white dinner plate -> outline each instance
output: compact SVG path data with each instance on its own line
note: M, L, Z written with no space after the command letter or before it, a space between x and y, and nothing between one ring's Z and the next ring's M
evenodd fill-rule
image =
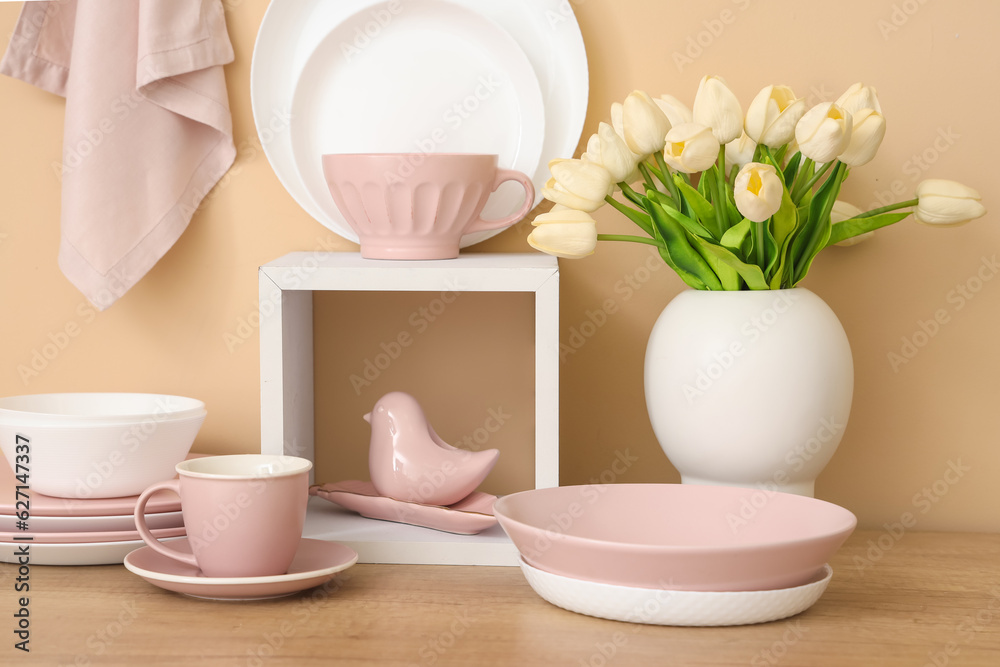
M313 52L299 76L292 99L290 134L295 165L308 193L325 218L345 227L347 223L331 197L321 166L324 153L497 153L499 166L532 175L537 171L543 143L545 116L539 85L531 64L514 39L494 22L478 13L444 0L388 0L356 13L332 29ZM481 214L487 220L507 216L523 204L523 189L514 183L499 187ZM374 12L393 16L367 43L358 40ZM401 162L395 176L402 178L414 165ZM390 15L390 7L401 6L399 14Z
M729 592L652 589L614 585L572 578L544 571L527 564L522 558L518 561L530 586L544 599L554 605L573 612L607 619L641 624L702 627L743 625L769 622L799 614L815 604L825 591L834 573L828 564L808 583L790 588L770 590Z
M251 93L254 117L264 150L282 185L307 212L334 232L356 242L357 237L334 207L335 216L317 205L296 169L291 136L300 119L291 117L294 87L311 57L328 36L353 17L355 31L336 56L345 61L350 53L353 63L361 62L363 55L376 53L380 37L391 36L394 22L401 29L412 20L405 17L410 8L420 8L422 3L403 0L391 4L375 0L286 0L271 3L262 22L255 46L251 71ZM552 159L572 156L578 144L586 112L589 89L586 54L579 28L569 4L563 0L451 0L456 4L494 21L515 39L531 64L540 87L545 117L545 131L538 165L531 173L536 191L535 205L541 200L541 189L548 177L547 163ZM341 101L380 94L376 81L359 90L342 91ZM496 230L467 236L462 241L463 248L500 232ZM412 109L399 108L396 125L413 123ZM489 215L503 214L502 202L490 203ZM330 196L323 182L321 195ZM404 54L399 59L404 62L411 54ZM320 164L316 165L317 174L322 177ZM506 195L516 202L516 195Z
M132 541L93 543L49 544L29 543L30 565L84 566L83 565L121 564L129 553L146 545L142 540ZM0 562L9 563L18 563L16 553L21 548L18 544L0 543ZM176 537L160 540L165 543L187 538Z
M96 532L136 530L133 514L112 516L31 516L28 523L31 533L48 533L69 532L82 534ZM151 529L173 528L183 526L182 511L146 514L147 526ZM0 532L13 532L17 530L16 526L18 519L12 515L0 515Z

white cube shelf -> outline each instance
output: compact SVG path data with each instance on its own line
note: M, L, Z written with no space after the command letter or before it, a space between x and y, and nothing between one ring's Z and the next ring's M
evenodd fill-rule
M357 253L294 252L259 268L261 399L261 453L295 455L314 460L313 291L443 291L456 289L456 284L464 292L532 292L535 298L535 488L558 486L559 273L556 258L539 254L465 254L453 260L425 261L366 260ZM311 498L304 536L341 542L358 551L361 562L431 564L517 565L517 552L498 525L480 535L464 536L401 524L365 519L318 498Z

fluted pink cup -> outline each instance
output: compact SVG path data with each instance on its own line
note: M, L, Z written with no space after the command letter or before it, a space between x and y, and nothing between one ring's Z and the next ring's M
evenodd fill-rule
M308 499L308 474L312 464L309 460L290 456L255 455L232 455L193 459L177 464L176 470L180 478L152 485L139 496L134 513L137 530L148 546L167 557L198 568L208 577L247 577L281 575L287 571L300 544ZM180 495L182 513L191 553L183 552L157 541L147 527L144 514L146 504L153 495L166 489Z
M358 235L363 257L375 259L446 259L458 257L461 236L474 232L504 228L523 218L534 205L534 188L529 177L518 171L497 168L498 156L490 154L424 153L400 153L396 154L329 154L322 157L324 174L332 196L338 208ZM517 212L498 220L483 220L480 215L491 194L505 181L517 181L525 189L525 202Z

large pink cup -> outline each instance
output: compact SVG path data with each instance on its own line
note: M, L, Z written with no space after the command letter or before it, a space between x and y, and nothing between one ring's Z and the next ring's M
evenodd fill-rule
M310 461L298 457L259 455L233 455L192 459L175 465L180 478L152 485L139 496L134 515L138 532L149 547L168 557L198 568L208 577L246 577L280 575L287 571L300 544L308 499L308 473L312 466ZM185 553L161 544L147 528L144 513L146 504L153 495L168 489L180 496L185 527L192 553Z
M404 153L400 154L329 154L322 157L325 178L337 207L358 235L363 257L377 259L447 259L457 257L462 236L475 232L505 228L523 218L534 205L534 188L529 177L521 172L497 168L498 155L442 153L438 154ZM497 220L483 220L480 215L491 194L505 181L518 181L525 190L525 202L517 212Z

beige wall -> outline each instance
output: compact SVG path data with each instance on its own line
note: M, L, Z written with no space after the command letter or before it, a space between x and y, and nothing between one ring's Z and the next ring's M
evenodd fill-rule
M310 219L283 190L259 147L249 101L250 55L267 0L230 0L225 4L237 61L226 68L239 155L237 165L200 210L186 234L144 280L109 311L96 315L57 270L59 186L51 165L59 160L64 101L9 78L0 78L0 345L0 394L94 390L173 392L203 398L211 411L194 448L208 453L249 452L259 450L258 338L255 332L230 350L225 340L256 309L256 267L288 251L353 247ZM745 105L767 83L786 83L815 101L833 98L856 79L877 86L890 128L879 156L852 176L845 196L865 206L895 183L908 194L921 177L954 177L978 188L995 211L998 93L1000 4L990 1L855 0L836 3L752 0L668 1L574 0L590 57L591 91L586 133L593 132L611 104L635 88L672 93L689 102L703 73L724 75ZM1000 280L986 282L973 298L961 303L951 290L971 280L1000 246L995 212L971 226L939 231L904 222L858 248L831 250L820 257L805 285L823 297L839 315L850 337L857 367L854 411L840 450L818 483L817 495L849 507L871 528L914 511L922 529L1000 530L1000 387L996 333L1000 328ZM530 478L531 367L517 361L530 352L531 304L523 298L471 295L447 310L387 372L357 394L348 380L379 347L409 325L405 318L435 295L365 297L342 295L317 298L317 419L319 476L326 481L363 474L366 431L359 417L381 393L398 387L424 394L433 422L449 440L476 433L490 408L501 407L513 417L488 442L506 452L489 488L499 492L523 487ZM614 298L619 310L561 367L562 480L582 483L608 469L620 449L639 459L618 482L677 481L677 475L659 450L644 412L642 354L653 319L683 284L663 267L628 298L614 288L630 274L643 278L648 249L606 244L590 259L562 263L562 338L605 300ZM913 359L894 371L886 357L941 308L950 319ZM17 368L71 322L81 330L37 376L22 380ZM476 247L476 251L525 252L525 224ZM5 47L20 6L0 5L0 38ZM970 468L952 487L941 481L950 461ZM605 209L597 217L608 229L629 227ZM934 503L914 498L938 482Z

